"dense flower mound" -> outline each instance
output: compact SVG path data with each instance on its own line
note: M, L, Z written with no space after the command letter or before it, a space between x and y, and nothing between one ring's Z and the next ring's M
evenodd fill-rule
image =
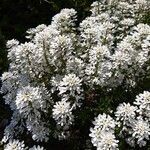
M0 91L4 94L5 103L9 105L13 113L9 122L5 129L2 141L6 150L12 149L21 150L25 149L34 150L44 150L51 139L66 140L71 143L75 140L81 141L83 144L72 146L76 149L87 149L93 145L98 150L117 150L128 145L129 149L132 147L142 147L147 145L150 135L150 95L149 88L143 88L142 83L150 79L150 28L149 23L146 19L147 14L150 13L150 2L147 0L102 0L93 3L91 6L91 15L87 17L77 26L77 12L73 9L64 9L53 17L50 25L46 25L42 24L27 31L27 42L21 43L14 39L7 42L8 56L10 63L8 72L4 72L1 78L3 84ZM37 143L38 146L24 146L28 143L23 136L30 137L30 143ZM94 121L92 126L93 116L97 116ZM85 144L90 140L90 144Z

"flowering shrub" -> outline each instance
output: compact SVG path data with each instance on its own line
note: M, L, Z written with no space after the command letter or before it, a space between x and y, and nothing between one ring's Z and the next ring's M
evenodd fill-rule
M128 1L120 0L108 0L110 1L94 2L91 6L91 16L86 18L77 26L76 22L77 20L75 9L64 9L52 18L51 25L40 25L27 31L27 37L28 41L22 44L14 39L7 42L8 52L8 58L10 62L9 71L2 74L2 80L3 84L1 89L4 95L5 103L9 105L13 113L9 125L5 128L3 140L5 150L13 149L20 150L25 149L36 150L42 150L45 148L38 146L32 144L32 148L25 146L23 140L28 143L23 137L23 135L32 137L33 143L41 144L48 143L53 137L59 140L74 141L82 137L81 144L73 149L89 149L93 145L99 150L113 150L122 149L123 145L128 144L132 147L142 147L146 145L150 135L150 92L147 90L140 94L137 89L143 81L149 78L150 69L149 65L150 59L150 25L146 24L144 18L150 8L150 3L145 0ZM92 126L92 121L95 115L96 118ZM131 96L129 100L127 94Z

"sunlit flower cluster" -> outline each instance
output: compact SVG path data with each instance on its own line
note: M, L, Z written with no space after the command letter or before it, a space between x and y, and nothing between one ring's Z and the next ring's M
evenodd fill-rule
M134 102L135 106L133 105L127 104L125 103L121 104L118 106L116 111L115 114L117 120L120 120L120 122L123 126L122 131L121 129L121 134L126 137L127 134L131 136L131 137L126 139L126 140L131 146L135 146L135 144L137 144L141 147L146 145L147 142L145 141L149 140L150 134L149 114L149 109L148 107L144 107L144 113L141 109L141 106L144 105L144 104L148 97L145 97L150 94L150 92L146 91L144 91L144 92L136 96L136 98ZM140 100L141 105L139 105L138 100Z
M138 95L137 96L135 100L134 104L138 106L139 108L138 112L142 115L146 116L146 118L147 116L150 121L150 92L148 91L144 91L144 92Z
M72 113L72 109L70 105L70 102L67 102L64 100L60 101L55 103L57 104L55 104L53 110L52 108L53 113L53 117L58 123L59 124L61 125L59 126L64 126L64 125L66 126L72 123L73 117Z
M24 142L20 142L19 140L10 140L8 144L4 147L4 150L25 150L26 149L25 146Z
M117 150L118 148L118 142L120 141L116 140L114 133L114 131L116 124L116 123L109 115L103 114L102 115L98 115L98 116L93 123L94 127L90 129L91 132L89 136L92 138L91 141L93 145L97 147L97 150Z

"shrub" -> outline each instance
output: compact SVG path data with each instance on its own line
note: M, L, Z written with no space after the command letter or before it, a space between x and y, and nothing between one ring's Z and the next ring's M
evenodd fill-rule
M150 111L150 92L142 87L141 83L149 79L150 67L149 69L150 53L150 27L146 22L145 17L149 11L149 2L145 0L139 0L126 2L122 0L112 0L110 1L94 2L91 6L91 15L83 20L78 27L77 22L76 11L73 9L62 9L60 13L55 15L52 19L51 24L47 26L43 24L28 30L27 35L28 42L22 43L14 39L7 42L8 52L8 57L10 62L9 71L2 74L2 79L3 83L1 91L4 93L5 103L8 104L13 112L10 123L6 128L4 132L3 142L6 143L4 149L9 149L12 147L18 149L28 149L28 147L33 147L30 149L45 149L39 146L34 146L34 142L47 148L46 144L50 142L53 138L60 140L65 140L72 143L81 139L77 145L74 144L71 149L89 149L92 144L99 150L113 150L122 149L126 142L132 147L138 147L146 146L150 133L149 117ZM28 145L28 141L24 137L32 137L32 145L26 146L23 141ZM94 127L91 127L94 116L98 116L93 123ZM89 141L91 136L91 143Z

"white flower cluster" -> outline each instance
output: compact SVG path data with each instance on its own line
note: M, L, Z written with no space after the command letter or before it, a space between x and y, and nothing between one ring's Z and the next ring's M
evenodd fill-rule
M65 75L59 83L58 87L59 93L62 97L63 100L69 100L73 102L74 108L77 104L78 107L80 104L80 102L83 97L82 98L82 93L83 91L81 87L82 85L82 80L74 74L67 74L69 75Z
M148 0L102 0L92 3L91 16L85 18L77 28L76 17L77 12L73 9L64 9L58 14L53 17L51 24L47 26L43 24L28 30L27 33L28 42L20 43L14 39L7 42L8 52L8 58L10 63L8 72L3 73L1 78L3 83L1 89L4 95L5 103L8 104L13 112L10 123L5 129L3 141L7 142L10 139L16 138L25 132L31 135L33 140L39 142L48 141L51 134L59 132L58 136L62 135L63 138L66 138L71 128L75 123L76 118L79 119L76 115L78 110L82 111L82 107L87 107L87 94L94 97L95 102L99 91L107 92L112 91L121 86L125 90L132 90L132 87L136 87L140 81L149 77L150 71L149 63L150 59L150 26L144 22L144 18L150 8L150 4ZM137 96L133 106L128 103L124 103L119 105L115 114L117 121L114 121L109 115L104 114L97 117L94 122L94 126L91 131L92 144L100 150L110 149L113 150L118 149L118 141L115 137L115 127L117 122L120 121L124 127L121 133L129 131L132 138L126 140L133 144L136 141L140 146L144 146L149 137L150 104L149 100L150 96L149 92L145 91L144 93ZM32 149L40 149L40 147L35 147Z
M72 107L70 102L65 100L61 100L61 101L55 103L54 108L52 110L52 115L55 120L57 124L57 130L54 135L55 136L59 138L60 139L64 139L68 138L69 134L70 136L69 129L70 125L72 125L74 120L74 116L72 112L73 108L73 105Z
M16 99L16 106L17 108L23 116L27 117L32 113L33 113L39 117L40 119L40 115L41 115L39 111L38 110L40 109L44 111L45 109L46 111L46 103L47 102L43 101L42 96L42 91L40 91L40 89L36 87L36 88L28 86L24 87L23 86L21 90L20 88L17 92Z
M150 34L150 26L139 21L139 13L141 16L140 10L144 12L149 9L149 2L145 0L140 4L140 1L132 1L126 2L122 0L115 0L107 2L102 0L101 2L94 2L92 5L92 16L88 17L80 24L81 36L81 57L83 58L85 65L85 80L91 85L98 85L102 87L108 86L109 87L115 87L123 83L127 86L135 86L136 82L142 79L142 75L140 74L146 75L146 70L149 68L143 68L146 66L149 59L150 42L149 38Z
M2 93L8 93L4 96L6 104L9 104L12 110L14 111L11 120L10 124L5 129L3 141L7 141L10 138L12 138L20 133L23 133L25 125L26 124L27 129L33 134L33 138L38 141L46 140L48 139L46 135L49 135L49 130L46 126L45 128L46 123L41 116L42 112L46 113L48 112L48 108L50 105L51 99L49 94L45 87L32 87L28 85L29 83L29 79L27 76L18 74L15 71L11 73L9 72L4 73L2 77L3 84L2 89ZM43 129L41 131L40 127L41 128ZM22 120L26 120L25 122Z
M73 9L64 9L61 11L62 12L58 14L53 17L52 19L53 23L52 21L52 26L58 30L59 30L63 33L64 32L70 32L70 30L74 30L75 28L76 15L76 11Z
M129 135L131 135L131 137L129 137L125 140L132 146L135 146L136 143L135 142L141 147L146 145L146 140L149 140L150 134L150 125L149 121L150 119L149 112L149 108L150 104L145 105L146 102L150 101L150 96L149 98L150 92L146 91L144 91L144 92L138 95L137 96L134 103L137 106L133 106L128 103L127 104L125 103L121 104L117 107L117 111L115 113L116 119L121 121L120 122L122 123L123 127L121 131L122 135L126 137L127 133ZM124 134L125 132L125 136Z
M81 91L80 87L81 85L81 81L78 77L77 78L75 74L68 74L70 75L66 75L62 80L60 83L59 87L58 87L60 92L58 93L61 94L66 93L67 91L71 92L68 94L74 96L75 94L75 90L79 95Z
M7 42L8 52L8 58L10 62L9 72L5 72L2 76L2 80L3 84L1 90L4 93L5 103L10 105L11 108L14 112L12 119L10 123L5 130L3 141L7 141L8 139L18 135L19 133L23 133L25 127L32 135L33 140L40 141L48 141L50 131L48 118L50 118L49 111L52 106L53 101L50 94L51 88L50 82L52 78L56 76L54 75L67 73L71 79L74 75L75 80L73 86L73 81L65 80L66 76L64 78L57 88L61 91L56 99L57 102L58 97L63 94L61 88L62 87L66 88L66 92L74 90L74 97L80 93L80 80L74 73L72 77L71 71L73 66L66 61L71 61L74 63L75 56L73 59L74 51L74 46L76 42L75 34L75 30L76 12L74 9L63 9L60 13L53 17L51 25L48 26L44 25L40 25L34 29L34 28L27 31L28 34L27 38L31 40L23 44L19 44L18 40L11 40ZM65 117L61 117L65 114L61 110L59 116L64 119L60 121L59 117L55 118L56 115L52 115L59 124L66 126L70 121L72 122L73 115L71 114L71 110L69 108L70 114ZM73 103L79 103L80 95ZM66 93L62 96L68 98L73 94L68 95ZM68 100L67 105L69 102L69 107L75 106L75 104L71 104ZM69 116L71 120L68 120L67 116ZM60 108L63 103L60 102ZM75 83L78 80L79 83ZM55 89L55 86L51 87ZM55 108L53 113L55 114ZM65 118L67 119L64 123Z
M137 107L133 106L132 107L129 103L125 104L127 103L124 103L120 104L117 108L117 110L115 114L117 120L119 120L123 121L123 124L127 124L129 120L130 121L132 122L136 115L136 113Z
M61 100L63 101L56 102L52 111L53 111L53 117L57 122L57 123L61 125L59 126L64 126L64 125L66 126L70 124L72 124L73 119L72 110L71 105L70 107L70 102L66 102L65 100Z
M114 131L116 124L115 120L108 115L104 114L100 115L97 116L99 117L96 117L94 122L93 123L94 127L90 129L90 132L92 132L88 135L92 138L91 140L92 144L97 147L97 150L118 150L118 143L119 141L115 139Z
M19 140L10 140L8 144L4 146L4 150L25 150L26 149L25 146L24 142L20 142Z
M67 76L66 74L58 84L57 87L59 91L59 95L60 95L62 100L55 103L55 104L52 110L53 111L52 116L53 114L53 117L57 123L57 125L60 125L62 127L63 131L62 131L63 133L68 132L69 125L71 125L72 124L74 119L74 114L73 116L72 112L76 107L80 105L80 101L82 98L81 91L82 93L81 84L81 80L74 74L68 74ZM64 138L66 137L63 134ZM56 82L55 85L56 87Z
M97 147L97 150L109 150L107 149L113 150L117 150L118 148L118 144L119 140L116 140L115 135L115 129L117 125L121 130L120 131L120 138L121 138L125 139L128 144L133 147L137 146L136 145L136 144L140 146L141 147L145 146L150 137L150 130L149 113L149 109L150 103L147 102L150 101L150 92L146 91L144 91L144 92L136 96L135 102L133 103L137 106L133 106L128 103L123 103L118 106L116 111L115 114L114 121L110 116L105 114L101 115L98 115L93 123L94 127L90 129L90 133L89 135L91 138L92 145ZM147 105L144 104L146 103Z
M136 105L139 107L138 112L139 113L144 116L148 118L150 122L150 92L148 91L144 91L144 92L138 95L137 96L134 103Z
M17 140L12 139L14 140L9 140L9 142L5 145L4 146L4 150L44 150L44 148L39 146L40 145L36 146L35 145L31 148L29 148L25 146L24 141L20 142L21 141Z

